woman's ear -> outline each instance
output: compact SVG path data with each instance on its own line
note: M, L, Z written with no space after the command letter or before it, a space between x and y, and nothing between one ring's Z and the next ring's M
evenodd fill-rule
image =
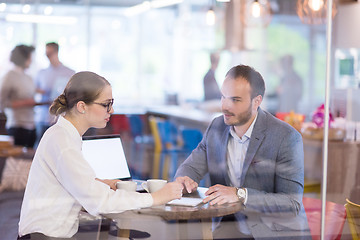
M79 101L78 103L77 101L76 108L77 112L82 113L80 114L84 114L86 110L86 106L85 102L81 101Z

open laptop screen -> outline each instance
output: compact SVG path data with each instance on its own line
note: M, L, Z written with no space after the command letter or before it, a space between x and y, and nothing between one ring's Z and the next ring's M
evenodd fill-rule
M104 136L84 136L83 139L82 151L85 159L89 162L95 173L97 178L102 179L128 179L131 177L127 162L125 156L123 146L121 140L120 135L108 135Z

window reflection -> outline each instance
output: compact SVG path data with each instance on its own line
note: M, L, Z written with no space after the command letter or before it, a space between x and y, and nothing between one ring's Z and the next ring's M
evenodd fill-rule
M30 4L29 14L42 13L52 16L75 16L78 20L76 24L70 25L38 23L39 24L2 21L0 31L0 77L11 67L8 59L11 49L17 44L34 44L36 48L34 62L27 72L34 77L39 70L48 66L44 46L47 41L58 41L61 46L60 57L64 64L76 70L91 70L100 73L110 80L113 87L113 95L119 108L126 105L137 106L164 104L167 96L176 96L179 104L187 103L189 107L203 100L202 78L209 66L208 53L212 50L221 49L224 41L224 29L217 25L213 27L207 26L205 20L206 12L185 3L181 8L169 8L159 9L126 18L121 7L82 6ZM311 122L311 116L318 106L324 103L325 95L324 89L326 56L325 51L325 25L317 26L302 25L297 16L275 14L270 25L265 29L247 29L246 48L238 52L227 50L221 50L221 59L216 77L220 86L228 67L242 62L260 69L265 78L267 90L264 104L267 110L275 115L279 110L279 100L276 90L281 83L281 74L283 67L278 63L281 57L289 54L294 57L294 68L303 81L303 94L294 113L304 116L303 122ZM337 41L333 46L335 58L333 65L330 109L335 118L342 118L343 122L342 128L346 133L342 139L329 139L329 156L327 201L344 205L346 197L358 204L360 202L359 185L359 140L360 126L359 109L358 47L344 41L351 35L342 28ZM308 139L303 135L305 162L305 191L305 196L319 200L322 177L322 139ZM7 4L5 9L1 4L1 16L5 16L6 12L21 13L24 7L19 4ZM131 149L131 154L144 156L145 149L138 151ZM225 17L217 12L216 18L221 22ZM139 167L136 161L142 162L136 156L133 167ZM146 170L142 177L151 177ZM122 125L121 131L130 131ZM290 95L284 101L290 100L294 97ZM340 5L339 17L343 16ZM182 111L188 113L188 108Z

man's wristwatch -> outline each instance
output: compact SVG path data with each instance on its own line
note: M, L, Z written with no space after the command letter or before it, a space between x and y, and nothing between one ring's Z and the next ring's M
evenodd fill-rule
M237 193L236 191L238 197L240 201L244 203L246 196L246 190L243 188L235 188L237 189Z

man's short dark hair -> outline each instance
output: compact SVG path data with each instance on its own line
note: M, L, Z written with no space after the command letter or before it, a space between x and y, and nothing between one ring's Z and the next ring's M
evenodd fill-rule
M226 74L225 78L235 79L240 78L245 80L250 83L251 91L251 99L252 99L257 96L260 95L264 98L265 88L265 84L263 78L259 72L258 72L253 68L249 66L243 65L239 65L232 67Z
M35 49L33 46L19 45L18 45L11 51L10 60L10 61L14 63L17 66L23 67L25 66L25 62L29 59L32 53Z
M47 44L46 42L46 47L51 47L56 50L57 53L59 51L59 47L58 43L54 42L48 42Z

